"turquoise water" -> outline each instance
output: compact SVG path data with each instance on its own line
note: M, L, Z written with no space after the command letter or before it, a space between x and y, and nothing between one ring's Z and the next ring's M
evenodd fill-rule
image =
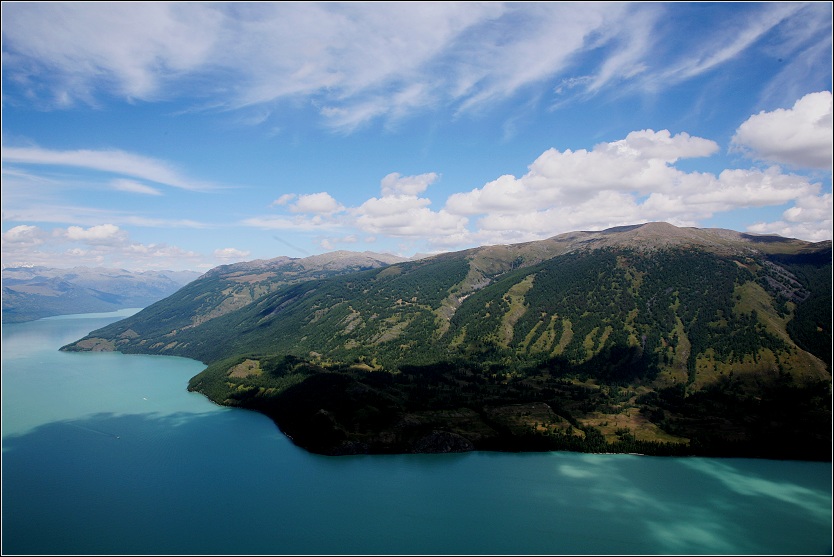
M825 463L733 459L671 458L563 453L421 455L320 457L296 448L267 418L256 413L219 407L186 389L188 379L204 368L199 362L179 358L98 353L61 353L57 348L129 313L70 316L2 326L2 554L648 554L832 554L832 465Z

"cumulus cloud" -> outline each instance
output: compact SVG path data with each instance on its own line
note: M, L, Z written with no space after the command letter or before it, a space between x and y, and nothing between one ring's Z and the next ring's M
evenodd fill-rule
M2 234L2 242L5 249L6 246L27 247L32 247L44 243L45 239L45 235L41 229L35 226L25 225L20 225L12 228Z
M600 191L626 191L641 194L670 191L674 189L698 187L670 165L681 158L702 157L718 151L718 145L712 141L682 133L672 136L668 130L643 130L630 133L625 139L596 145L593 150L561 151L548 149L530 165L528 174L520 178L507 175L469 192L454 194L447 200L446 209L451 213L463 215L486 213L519 213L556 205L578 205L591 199Z
M398 173L394 172L387 175L381 180L381 192L383 196L394 196L398 195L415 196L426 191L429 185L436 181L439 176L435 173L428 173L412 176L403 177Z
M764 111L752 116L739 126L732 140L733 147L742 151L752 158L800 167L824 169L831 169L834 146L834 128L832 110L832 93L827 90L806 95L800 99L789 109L779 109L769 112Z
M464 234L466 230L467 219L444 210L434 211L428 207L431 203L430 199L417 196L425 191L427 187L437 179L437 174L432 173L410 176L402 176L396 172L385 176L381 181L381 198L372 197L351 211L354 225L364 232L396 237L428 237L432 238Z
M356 217L355 224L362 230L369 233L397 237L409 236L416 237L428 237L433 238L450 234L459 234L464 232L468 220L445 211L433 211L426 206L431 202L427 199L396 197L384 197L380 199L373 198L365 202L355 210Z
M317 231L345 229L361 231L366 234L401 238L428 239L429 242L450 245L463 242L469 235L467 229L468 219L445 210L435 211L430 208L431 199L419 196L440 177L435 173L429 173L407 176L394 172L383 177L380 182L380 196L371 198L354 207L344 207L326 192L306 195L284 194L270 206L285 206L292 215L279 215L261 216L244 219L240 224L263 229L273 229ZM356 237L353 233L339 238L333 237L321 241L323 246L332 246L337 243L356 242Z
M469 237L483 243L502 243L534 240L574 230L598 230L613 226L660 220L680 226L694 226L717 213L745 207L778 206L819 194L820 184L811 184L806 177L783 173L776 165L767 169L727 169L718 174L681 171L673 165L681 159L710 156L719 150L715 142L683 133L674 135L667 131L640 130L629 134L625 139L596 145L592 150L562 151L548 149L529 166L529 172L521 177L506 175L468 192L453 194L448 198L444 210L453 215L476 217L475 229Z
M86 229L79 226L70 226L61 234L71 241L81 241L89 244L98 245L109 245L123 243L128 235L117 226L112 224L104 224L90 227Z
M326 192L321 192L317 193L298 196L298 200L289 207L291 211L297 213L302 213L328 215L344 210L344 207L337 202L336 199Z
M828 193L817 196L809 196L798 199L792 207L784 211L781 220L773 222L760 222L748 227L748 232L766 234L778 234L785 237L805 239L809 241L817 241L832 240L832 214L834 210L834 204L832 200L832 194Z
M310 194L300 194L288 193L282 195L271 203L269 207L284 207L293 215L271 215L250 217L242 220L241 225L268 230L284 230L307 231L338 228L343 224L339 214L347 209L326 191Z
M407 241L425 240L430 247L451 249L475 245L532 241L575 230L595 230L641 222L666 221L678 226L696 226L717 214L738 209L792 205L784 214L784 224L772 223L776 228L803 233L802 238L830 235L818 206L830 206L830 194L821 194L822 185L800 175L782 172L781 167L725 169L718 174L680 170L676 165L682 160L712 156L720 150L718 144L708 139L670 131L645 129L631 132L624 139L596 144L591 150L549 149L536 158L523 176L504 175L470 191L450 194L441 209L433 209L427 189L440 178L435 172L406 176L393 172L380 179L380 196L372 197L354 207L344 208L325 192L300 197L289 193L272 204L286 205L289 212L303 214L249 218L244 224L268 229L325 230L355 230L381 238L397 238ZM320 245L333 247L338 240L331 236ZM814 223L824 231L808 235Z

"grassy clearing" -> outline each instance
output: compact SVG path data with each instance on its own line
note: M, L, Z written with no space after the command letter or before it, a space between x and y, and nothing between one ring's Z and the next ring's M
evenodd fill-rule
M261 375L262 371L260 367L260 362L257 360L247 359L229 369L228 373L228 377L243 378L255 375Z
M522 281L512 286L504 297L504 299L509 305L509 310L503 315L501 323L501 332L502 334L501 343L506 349L512 341L515 325L527 310L524 300L524 296L533 286L535 275L530 275Z

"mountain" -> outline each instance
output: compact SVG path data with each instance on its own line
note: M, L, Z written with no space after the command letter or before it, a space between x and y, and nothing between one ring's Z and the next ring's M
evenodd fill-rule
M209 364L188 386L218 403L262 411L302 448L325 454L491 450L567 450L831 459L831 241L818 243L718 229L679 228L665 223L650 223L595 232L574 232L535 242L484 247L394 263L369 256L355 264L330 266L285 258L217 268L162 301L63 348L67 350L100 350L184 356Z
M3 268L2 273L3 296L2 303L2 323L8 323L29 321L50 316L80 313L105 312L134 307L145 307L170 295L187 283L199 277L199 273L188 271L155 271L133 272L117 269L78 267L67 269L40 267Z

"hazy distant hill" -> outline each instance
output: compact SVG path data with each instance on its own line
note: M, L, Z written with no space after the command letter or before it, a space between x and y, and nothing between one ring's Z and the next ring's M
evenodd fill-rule
M617 451L659 454L712 454L831 459L831 242L815 243L715 229L677 228L663 222L592 232L575 232L524 244L484 247L391 264L368 255L354 264L326 267L340 257L331 254L315 261L281 259L220 267L134 316L94 332L65 349L180 355L210 364L189 385L218 403L254 409L269 415L297 444L325 455L358 452L435 452L480 449Z
M149 319L158 321L159 333L165 335L177 329L187 330L199 327L214 319L238 310L267 295L288 285L383 267L392 263L406 261L403 257L369 252L362 253L343 251L301 258L279 257L267 260L257 260L219 266L207 272L198 280L172 296L162 305L147 309L146 316L160 315Z
M199 277L200 273L188 271L156 271L134 272L117 269L78 267L67 269L60 269L44 267L19 267L2 269L2 323L29 321L50 316L80 313L107 312L130 307L145 307L168 296L189 282Z

